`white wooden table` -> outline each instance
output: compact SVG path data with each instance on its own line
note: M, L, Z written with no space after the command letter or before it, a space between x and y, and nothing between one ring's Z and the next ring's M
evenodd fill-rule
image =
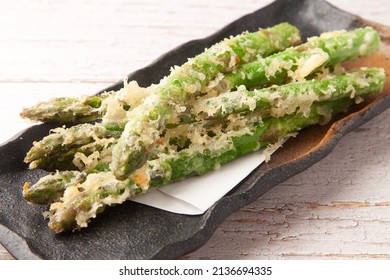
M160 55L186 41L207 36L240 16L253 11L272 2L263 0L217 1L196 0L186 1L173 0L169 1L101 0L96 1L78 0L63 1L53 0L8 0L0 1L0 94L3 101L0 105L0 143L27 125L17 117L21 108L53 96L74 96L93 93L122 78L129 73L148 64ZM229 216L219 227L210 240L203 247L183 258L190 259L319 259L349 258L358 259L390 258L390 109L378 117L343 138L335 150L326 158L305 171L281 184L256 201ZM388 14L390 3L386 0L365 1L361 0L329 0L336 6L382 24L390 25ZM0 244L0 260L12 258Z

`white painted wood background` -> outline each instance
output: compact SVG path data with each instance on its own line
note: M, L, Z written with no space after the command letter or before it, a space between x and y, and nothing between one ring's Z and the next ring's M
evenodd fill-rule
M57 0L2 0L0 4L0 94L3 100L0 104L0 142L4 142L27 124L17 118L21 108L52 96L91 94L122 78L128 73L148 64L160 55L184 42L209 35L233 20L272 2L263 0L217 1L195 0L188 1L86 0L61 1ZM390 109L342 139L336 149L326 158L305 171L281 184L256 201L229 216L205 245L183 258L191 259L363 259L390 258ZM388 12L390 5L387 0L366 1L362 0L329 0L332 4L363 17L390 26ZM0 259L13 259L0 244Z

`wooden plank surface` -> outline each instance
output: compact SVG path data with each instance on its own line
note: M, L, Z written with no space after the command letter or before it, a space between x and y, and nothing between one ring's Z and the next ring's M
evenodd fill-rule
M27 125L17 115L21 108L52 96L70 95L74 96L93 93L115 82L134 70L143 67L165 52L184 42L209 35L233 20L272 2L263 0L219 1L196 0L186 1L140 1L134 0L96 1L20 0L0 1L0 95L6 102L0 102L0 143ZM390 123L390 109L345 137L328 157L301 173L276 187L262 197L229 216L205 245L183 258L188 259L279 259L390 258ZM383 0L368 1L360 0L330 0L332 4L366 18L390 26L390 19L387 13L390 3ZM12 258L0 244L0 260Z

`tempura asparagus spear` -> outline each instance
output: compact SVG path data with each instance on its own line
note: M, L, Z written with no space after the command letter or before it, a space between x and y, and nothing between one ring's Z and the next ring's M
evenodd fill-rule
M108 206L122 203L126 200L140 193L146 192L153 188L193 175L201 175L240 156L254 151L273 143L277 142L286 136L310 125L321 123L328 120L327 115L333 115L346 110L354 103L353 99L348 98L324 103L316 103L312 105L309 115L305 116L301 113L279 118L269 118L262 120L256 117L248 118L241 123L246 128L238 131L229 130L226 134L221 134L213 137L207 146L197 145L170 155L163 155L158 159L148 162L141 168L131 175L129 179L121 181L116 179L111 172L105 172L88 175L85 181L80 184L75 184L67 188L62 199L58 202L52 204L48 213L49 220L49 226L53 232L58 233L68 230L85 227L89 221Z
M314 71L321 67L328 67L344 61L356 59L356 58L369 55L378 50L380 45L380 37L377 31L370 27L356 29L351 31L339 31L324 33L320 35L322 36L309 38L307 43L294 47L289 48L283 51L262 59L257 60L246 64L231 73L227 73L221 81L214 85L216 91L229 91L239 85L244 85L248 88L255 87L262 87L274 84L281 84L286 81L300 80L308 76Z
M53 202L59 199L63 194L67 186L76 182L82 182L86 179L86 174L83 174L77 171L63 171L48 175L42 178L36 183L31 187L27 187L23 189L23 198L32 203L39 204L48 204Z
M73 126L69 128L57 128L52 130L52 134L48 135L38 142L34 142L32 147L27 154L24 161L27 163L64 152L71 148L79 147L94 142L98 142L102 145L107 142L107 144L111 143L110 137L118 138L122 131L115 129L110 129L100 124L80 124L82 125Z
M219 75L228 72L252 58L269 55L287 46L299 41L297 29L286 22L273 27L253 33L247 33L227 39L212 46L180 67L174 69L168 77L162 81L153 93L147 97L141 105L137 107L127 123L124 131L113 151L113 159L111 167L116 177L124 180L130 172L143 165L148 158L148 154L159 137L165 125L186 102L189 98L205 91L206 86Z
M85 96L81 98L64 97L54 98L37 104L31 107L23 109L20 115L22 118L26 118L37 121L48 122L58 122L62 123L79 122L89 122L101 118L104 113L105 107L101 105L105 99L110 95L106 93L101 95L91 96Z
M111 160L112 149L112 145L116 143L116 139L112 137L94 142L78 147L70 147L66 150L48 155L32 161L29 166L30 169L42 169L47 171L66 170L73 170L88 171L94 169L99 165L106 164L108 165Z
M154 84L146 88L140 87L136 81L129 82L125 79L123 83L123 88L117 91L105 92L99 95L91 96L83 96L79 98L69 98L65 97L55 98L39 103L29 108L26 108L20 113L21 117L37 121L47 122L72 123L79 123L92 121L106 117L103 121L106 125L114 122L120 124L122 119L124 119L127 111L134 108L140 104L153 88Z
M302 112L307 114L313 101L321 101L334 100L351 96L359 96L382 91L384 84L385 74L383 69L373 68L362 68L362 69L331 77L321 80L314 80L292 83L251 91L241 88L236 91L227 92L215 97L201 99L195 102L190 108L188 113L183 113L182 119L185 121L194 121L198 119L221 118L233 113L247 114L253 111L259 112L264 116L272 116L279 117L287 114L294 113L297 109Z
M43 177L36 183L33 186L29 187L28 182L23 191L23 198L29 202L36 204L49 204L53 202L57 201L63 196L64 192L67 187L75 184L79 184L85 181L87 175L95 173L106 172L110 170L108 164L104 162L100 162L93 168L83 171L71 170L67 170L57 171L52 174L47 175Z

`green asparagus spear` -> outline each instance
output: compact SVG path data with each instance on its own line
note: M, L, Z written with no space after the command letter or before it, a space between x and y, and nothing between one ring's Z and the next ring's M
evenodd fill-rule
M260 111L264 117L269 115L277 117L287 114L294 113L299 107L299 111L307 114L313 101L321 101L334 100L350 96L356 96L365 95L370 92L381 92L384 85L385 74L383 69L371 68L362 68L362 69L321 80L314 80L292 83L251 91L241 88L236 91L223 93L218 96L209 98L201 99L195 102L190 110L180 118L184 121L194 121L198 119L217 118L224 117L232 113L246 114L255 111Z
M30 163L29 168L32 169L42 169L47 171L66 170L72 170L89 171L98 168L99 170L99 165L106 164L108 165L111 160L112 146L116 143L116 139L112 137L87 144L79 147L69 148L68 150L60 152L34 160Z
M247 61L260 55L265 56L284 48L283 47L299 42L297 29L287 23L283 23L268 29L252 33L247 33L227 39L207 49L201 54L191 59L182 66L174 69L168 77L162 81L154 92L146 98L142 104L133 111L122 135L113 150L113 160L111 166L113 172L118 179L125 179L129 173L143 165L169 119L175 116L176 112L181 110L186 101L191 97L205 91L205 87L222 73L228 72Z
M29 108L25 108L20 114L21 117L37 121L48 122L71 123L76 123L88 122L107 117L103 120L105 124L116 123L120 124L122 119L124 119L127 111L139 105L152 89L153 91L153 84L147 88L140 87L136 81L127 82L126 78L123 83L123 87L117 91L105 92L99 95L91 96L83 96L79 98L69 98L65 97L55 98L37 104Z
M27 118L33 120L45 122L58 122L62 123L75 122L86 122L93 121L100 118L104 114L105 106L102 106L103 101L110 95L106 93L95 96L85 96L81 98L60 97L41 102L29 108L24 108L20 114L21 118Z
M42 178L35 184L31 188L26 187L23 191L23 198L32 203L39 204L46 204L51 203L59 199L63 194L67 186L71 184L83 182L86 178L86 174L83 174L77 171L64 171L58 172L48 175Z
M23 198L31 203L38 204L49 204L59 200L63 195L66 188L71 185L78 184L84 182L88 174L98 173L102 172L106 172L110 170L108 163L104 162L100 162L93 168L79 172L81 171L71 170L56 171L55 173L47 175L43 177L36 183L30 188L28 182L23 191Z
M49 226L53 232L58 233L68 230L86 227L88 222L108 206L122 203L126 200L138 194L146 192L153 188L193 175L201 175L236 158L277 142L286 136L308 126L326 121L328 115L333 115L346 110L354 103L353 99L347 98L334 101L313 104L308 117L301 113L277 118L267 118L263 120L257 116L242 118L238 118L242 121L236 122L233 126L240 126L238 130L231 130L231 127L227 128L229 132L213 136L208 142L208 146L200 145L195 145L174 154L164 155L155 160L149 161L141 168L134 172L129 179L121 181L116 179L111 172L105 172L88 175L86 180L82 183L69 186L66 190L62 199L58 202L52 204L47 215L50 219Z
M52 134L48 135L38 142L34 142L32 147L27 154L24 161L27 163L44 158L47 158L73 148L79 147L94 142L98 142L98 144L106 146L111 143L111 137L118 138L121 133L122 132L115 129L110 129L100 124L82 124L67 128L57 128L52 130Z
M324 33L319 37L308 38L308 42L298 46L289 48L283 51L262 59L248 63L237 69L231 73L227 73L221 81L213 86L217 92L228 91L239 85L244 85L248 88L257 87L263 87L275 84L281 84L290 80L300 80L308 76L314 71L320 67L328 67L344 61L356 59L356 58L369 55L378 50L380 45L380 37L377 31L370 27L356 29L351 31L339 31Z

